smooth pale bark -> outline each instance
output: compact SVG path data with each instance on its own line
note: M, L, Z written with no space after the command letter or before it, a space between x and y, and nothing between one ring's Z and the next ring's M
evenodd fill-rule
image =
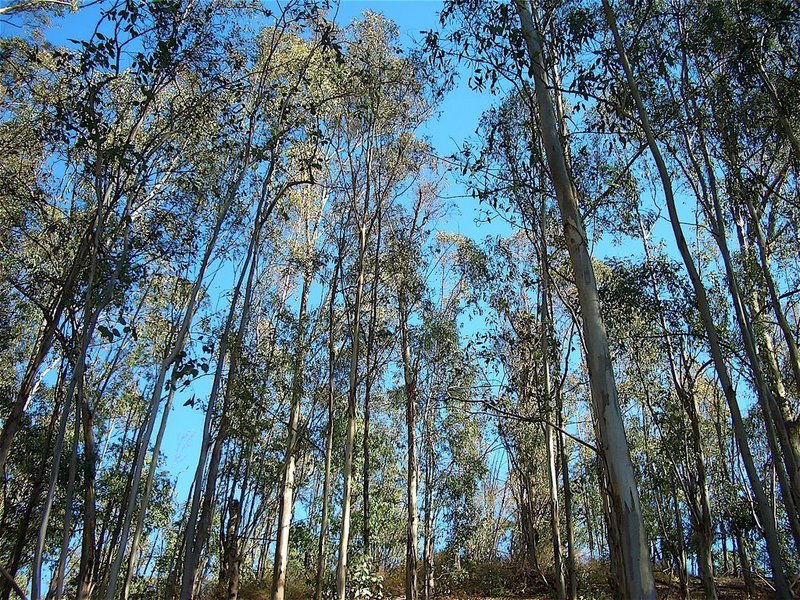
M128 600L131 582L135 574L146 513L148 508L159 460L161 447L176 388L176 381L173 376L171 383L155 442L151 455L151 460L135 525L127 566L122 595L123 600Z
M369 125L364 152L365 170L363 201L360 210L355 207L360 196L357 178L353 175L351 192L354 207L353 214L358 213L358 233L357 278L353 311L352 327L350 332L351 344L347 414L347 422L343 471L343 491L341 515L342 522L339 543L336 573L336 600L345 600L346 593L353 471L353 457L356 431L358 379L358 367L359 363L361 315L364 294L368 224L370 230L376 216L367 219L372 198L372 178L374 122Z
M749 448L749 443L741 414L724 359L703 283L695 265L682 231L673 193L671 179L651 126L650 121L620 35L613 10L607 0L602 0L604 10L626 78L629 90L634 100L641 125L660 177L676 242L689 276L695 295L695 301L708 338L712 358L732 415L734 433L756 502L757 510L763 529L777 595L782 600L792 598L780 551L775 520Z
M73 438L73 446L68 469L68 480L65 498L65 509L62 527L62 543L54 577L55 581L55 596L56 600L63 598L65 582L66 564L72 532L72 526L73 512L72 507L74 499L74 487L77 468L77 460L81 421L80 414L77 410Z
M278 528L275 553L272 596L273 600L283 600L285 593L286 573L289 555L289 536L293 511L297 446L298 442L298 431L300 420L300 405L303 388L303 371L307 346L306 338L306 312L311 280L311 269L306 267L303 280L298 318L297 337L297 349L292 377L291 390L290 411L283 471L282 488L279 505Z
M527 0L514 0L530 60L530 74L534 77L536 99L541 125L541 136L564 227L564 235L574 272L583 322L586 356L599 447L608 479L611 505L611 520L620 537L620 561L623 577L619 584L622 598L633 600L656 600L656 593L647 541L642 519L640 501L619 405L606 331L601 317L598 290L585 233L563 148L544 61L541 36L536 30Z
M41 568L47 529L47 525L54 501L64 441L68 419L72 408L75 382L75 378L71 377L65 393L65 399L54 444L48 490L42 511L40 524L38 529L37 542L35 549L31 578L31 600L41 600Z
M362 474L363 548L364 554L371 563L370 517L370 447L369 440L371 391L377 359L373 360L372 369L370 364L374 349L374 342L378 309L377 310L378 290L380 278L379 268L380 264L379 260L380 254L382 226L381 212L379 207L377 217L377 237L374 260L372 289L371 294L371 311L368 332L365 361L366 365L365 382L364 413L364 425L362 446L363 469Z
M417 503L418 483L418 471L416 451L416 415L417 393L417 374L411 357L408 330L408 309L404 291L400 290L398 303L401 333L401 350L403 365L405 394L406 398L407 467L407 524L405 578L405 600L418 600L417 564L418 528L419 524Z
M800 515L797 508L800 501L800 472L795 447L789 433L795 420L785 409L789 403L776 399L775 392L784 397L778 390L778 386L782 386L782 378L778 376L773 383L768 378L758 349L759 343L764 336L758 336L759 322L750 315L761 315L761 302L753 292L745 299L731 256L727 240L725 219L715 172L708 149L704 129L698 128L696 134L700 156L698 157L693 141L684 129L682 133L687 154L697 182L693 187L706 215L723 261L727 284L734 309L735 320L741 334L765 425L770 452L773 458L796 549L800 549ZM686 93L690 86L687 60L683 58L681 74L683 108L689 119L696 118L700 113L693 95ZM750 257L750 243L744 234L741 219L736 219L741 249ZM771 273L764 273L764 279L771 279ZM775 355L770 352L772 361Z
M429 395L424 416L424 441L423 445L425 456L423 507L424 515L424 535L423 558L424 580L422 592L424 600L432 600L435 589L434 540L435 524L433 501L434 475L436 460L433 440L434 432L434 427L433 423L436 407L432 407L433 400Z
M554 375L557 383L554 387L555 401L555 411L557 430L557 442L558 458L560 462L564 500L564 516L567 554L566 559L567 588L566 593L569 600L578 600L578 587L576 563L576 551L573 515L573 495L570 474L570 463L566 448L566 437L563 432L564 422L564 405L562 393L562 387L564 380L561 376L560 364L557 360L554 364L555 370ZM551 295L548 318L552 323L552 297ZM549 261L546 244L544 257ZM569 362L569 351L564 361ZM567 340L569 346L572 330ZM549 272L549 266L545 272Z
M232 497L229 504L228 528L226 533L225 550L227 585L227 600L237 600L240 589L241 579L241 570L243 559L247 552L248 541L251 537L247 522L248 514L252 514L252 508L258 491L254 488L250 495L250 502L249 513L247 505L248 492L250 488L253 465L253 448L250 444L245 462L245 471L238 500ZM239 535L241 530L245 535Z
M555 590L557 600L565 600L566 592L562 551L557 469L556 464L556 441L553 426L553 394L550 370L550 352L549 287L550 283L548 270L547 247L546 212L544 201L539 212L541 277L539 315L540 319L540 342L543 398L544 402L543 411L546 417L544 426L547 466L550 513L551 539L553 548Z
M764 348L764 356L771 375L770 379L775 388L777 408L776 423L783 429L784 449L788 474L793 483L792 487L794 498L795 510L800 509L800 491L797 486L800 481L800 412L790 402L783 380L784 376L777 364L776 354L770 333L755 331ZM768 247L759 217L749 197L744 200L747 208L749 229L758 249L757 259L760 263L762 276L768 292L768 303L776 319L788 352L787 362L789 363L796 392L800 395L800 355L794 333L781 304L776 284L772 274ZM741 245L746 251L750 250L748 238L739 222ZM761 301L753 297L751 301L754 314L762 314Z
M572 512L572 504L573 498L569 470L569 459L565 447L565 437L561 431L563 427L563 412L560 389L556 389L557 400L556 408L557 424L559 429L558 438L559 459L561 464L562 484L564 496L564 514L566 529L566 538L567 556L566 563L568 579L567 596L570 600L578 600L578 589L575 550L574 527Z
M333 438L334 402L335 386L334 375L336 356L334 333L334 314L338 275L342 257L340 251L331 279L331 287L328 310L328 383L327 387L328 403L326 438L324 465L324 474L321 523L320 528L314 599L322 600L322 589L326 557L326 543L329 519L329 505L331 482L331 473Z
M102 588L106 587L110 573L110 568L113 560L117 542L121 533L124 513L126 507L125 503L108 503L101 520L103 525L98 536L98 552L100 559L97 563L97 572L94 576L98 582L102 582ZM143 437L147 415L145 415L141 422L134 422L133 414L129 412L113 469L121 472L121 466L127 458L128 440L128 434L133 433L132 445L137 455L141 448L141 441ZM129 471L125 480L125 487L123 498L127 498L132 485L133 472Z
M336 574L336 595L338 600L345 600L346 595L348 547L349 543L352 487L353 453L356 425L357 410L356 403L358 387L358 370L360 339L360 328L361 306L363 301L364 279L364 262L366 246L366 227L362 220L359 230L359 245L358 268L355 299L353 306L353 320L351 334L351 347L348 400L347 409L347 421L343 475L344 484L342 502L341 517L342 523L339 544Z

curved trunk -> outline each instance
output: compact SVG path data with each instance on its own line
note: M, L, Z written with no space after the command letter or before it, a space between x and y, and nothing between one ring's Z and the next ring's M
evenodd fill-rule
M758 515L762 524L777 595L782 600L790 600L791 594L780 551L775 520L752 456L744 424L729 374L726 366L708 302L706 291L695 265L684 236L675 203L670 176L654 135L649 118L630 65L616 22L616 18L608 0L602 0L606 18L614 38L617 52L625 74L629 90L634 100L641 125L660 177L676 242L691 281L695 295L695 300L702 322L707 334L712 358L732 415L734 432L749 481L754 493Z
M619 535L619 556L623 577L619 583L622 599L655 600L656 594L648 546L641 513L640 500L617 397L617 391L605 327L602 320L597 285L587 243L586 235L569 172L550 93L548 76L545 67L541 35L536 31L527 0L514 0L530 60L530 72L534 79L537 105L541 122L541 135L564 227L564 235L574 272L581 310L593 408L596 420L598 442L609 484L611 508L611 525Z

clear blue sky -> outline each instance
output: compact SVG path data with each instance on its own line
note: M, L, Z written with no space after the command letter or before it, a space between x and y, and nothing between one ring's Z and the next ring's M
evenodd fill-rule
M167 467L176 479L176 500L183 501L186 497L196 464L202 429L202 411L182 406L184 400L193 393L200 397L207 395L211 380L208 376L195 383L192 389L176 398L174 413L171 415L164 444L164 451ZM428 137L439 156L453 155L466 138L473 137L480 115L496 100L490 94L471 91L466 84L466 77L462 77L453 91L446 96L439 109L439 116L426 125L421 133ZM337 22L345 24L358 17L366 10L378 12L397 23L401 33L401 42L408 47L412 47L423 38L423 31L438 28L438 13L443 4L436 0L343 0L339 5ZM490 235L505 233L504 228L496 219L490 226L484 222L478 227L475 223L479 213L475 200L464 196L463 186L451 179L447 194L455 198L456 210L440 225L443 230L462 233L478 240ZM98 15L98 6L56 21L47 34L49 40L57 44L66 43L69 38L83 38L89 35ZM605 240L595 248L596 255L600 257L641 254L640 242L625 241L620 245L614 245ZM20 31L8 24L0 23L0 35L16 34ZM224 309L225 298L218 295L211 309ZM671 236L662 223L658 230L659 236L669 240ZM213 289L224 287L223 281L219 280L210 286L214 297Z

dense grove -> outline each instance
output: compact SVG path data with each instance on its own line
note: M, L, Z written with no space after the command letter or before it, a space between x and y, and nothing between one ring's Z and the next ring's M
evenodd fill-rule
M412 44L391 20L370 9L349 24L337 19L337 6L310 1L210 0L9 0L0 11L0 597L48 600L368 598L530 594L559 600L758 597L793 598L800 570L800 4L790 0L444 0L435 25ZM491 101L478 123L465 121L457 152L443 152L423 132L435 131L447 95L467 86Z

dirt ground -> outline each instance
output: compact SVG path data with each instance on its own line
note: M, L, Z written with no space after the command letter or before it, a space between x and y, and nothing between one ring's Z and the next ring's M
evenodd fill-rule
M742 600L747 598L744 587L743 581L733 578L719 578L717 581L719 600ZM551 600L553 596L547 593L536 595L512 596L490 596L456 595L442 598L439 600ZM667 581L663 580L658 582L659 600L680 600L680 591L678 581L674 580L671 584ZM586 600L611 600L610 593L599 590L588 590L579 593L579 597ZM774 597L767 583L762 582L757 585L757 594L752 600L768 600ZM702 598L703 594L699 581L691 581L691 592L692 598ZM404 600L401 598L392 598L389 600ZM795 594L800 590L796 589Z

